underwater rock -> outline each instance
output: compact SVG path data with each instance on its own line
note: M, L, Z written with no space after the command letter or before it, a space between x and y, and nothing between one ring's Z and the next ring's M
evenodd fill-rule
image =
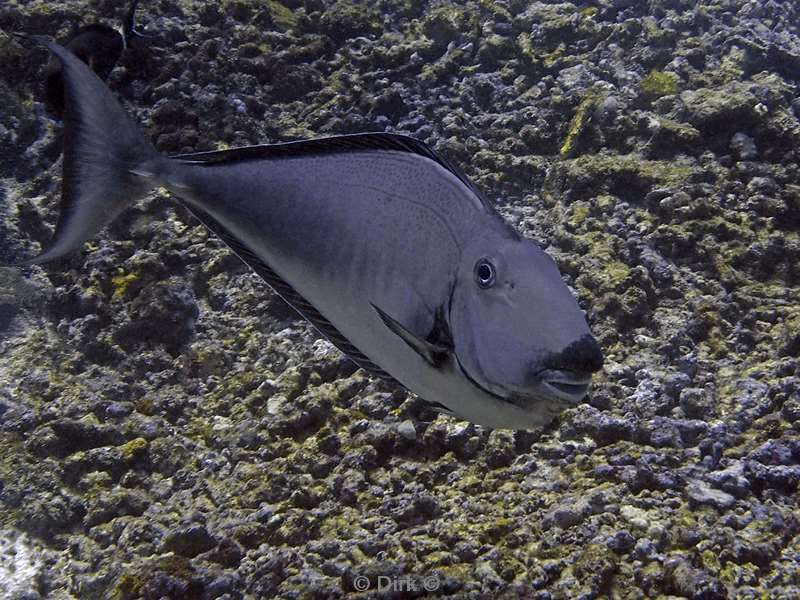
M798 6L787 2L663 3L605 0L586 7L567 2L386 3L370 6L324 0L182 4L166 0L153 23L169 52L130 53L112 74L114 86L160 150L178 152L378 129L406 133L426 141L469 175L516 228L548 249L578 298L610 359L591 396L543 431L512 437L437 414L421 401L371 379L307 327L189 215L158 192L84 251L57 265L12 271L0 289L0 508L6 527L27 532L17 558L39 565L30 578L40 597L139 598L348 597L363 573L372 585L364 597L404 597L409 594L378 591L378 577L435 576L441 598L797 597L798 457L795 438L800 415L798 296L800 173L796 167ZM56 133L28 82L43 79L45 61L0 34L0 154L0 255L12 261L48 239L55 223L60 163ZM21 0L0 5L0 30L61 35L79 24L107 21L115 9L105 1L75 13L71 6ZM645 97L640 83L652 71L667 75L667 85ZM575 133L566 159L559 155L576 116ZM594 88L603 91L575 113Z
M379 15L366 5L345 0L336 0L331 7L324 11L320 20L320 28L325 33L336 43L341 43L348 39L356 36L373 34L379 32L382 24L382 20Z
M797 423L800 419L800 400L789 399L784 404L781 410L783 416L789 423Z
M750 494L751 488L750 481L744 476L745 472L745 466L738 461L722 470L713 472L708 475L709 480L714 486L727 493L737 498L743 498Z
M688 484L686 488L686 494L694 503L711 505L719 509L725 509L729 508L735 503L735 497L723 491L711 488L702 482L697 481Z
M505 467L509 465L516 455L514 436L510 431L496 430L491 432L485 449L487 465L493 468Z
M113 402L106 407L105 412L106 416L112 419L122 419L130 415L134 411L135 407L133 403L129 402Z
M631 534L631 533L625 530L621 530L616 532L608 537L605 542L607 546L617 554L626 554L634 547L635 539Z
M752 137L743 132L737 132L731 137L730 147L740 160L749 161L756 160L758 157L758 151L755 142Z
M0 593L7 598L17 600L39 600L44 596L40 594L43 564L42 557L40 553L28 537L12 530L2 529L0 533Z
M91 527L110 522L114 519L126 516L138 517L144 513L148 505L148 500L145 495L139 492L123 490L122 491L102 492L88 507L84 522L87 527Z
M586 65L581 64L562 69L559 73L556 79L557 84L567 90L574 90L590 88L598 78L588 69ZM604 112L616 112L611 104L604 103Z
M54 420L45 426L38 429L28 441L29 449L36 454L43 456L58 456L62 457L75 452L106 446L122 444L124 440L123 434L114 427L100 424L90 417L86 417L80 420L63 418Z
M621 418L612 416L586 404L578 407L573 417L573 425L578 432L587 434L600 445L608 445L620 440L632 440L638 427L631 418Z
M119 330L115 337L117 342L125 349L130 350L143 343L162 343L171 354L176 352L191 339L194 333L195 322L200 312L191 289L180 283L167 281L146 286L132 302L130 308L130 322Z
M167 532L162 545L162 550L172 552L188 558L192 558L215 547L217 542L203 525L192 525L187 527L174 530Z
M70 492L53 490L39 493L33 496L26 497L25 503L20 507L20 528L24 531L39 538L50 539L55 535L65 532L78 525L86 514L86 503L80 498Z
M783 465L765 465L759 462L750 460L745 463L745 471L748 480L755 491L761 491L765 489L769 489L776 490L785 494L792 494L797 490L800 483L800 468L795 459L794 464L789 466Z
M397 425L397 431L401 436L407 440L412 441L416 440L417 434L416 429L414 425L413 421L407 419L403 421Z
M686 388L680 391L680 405L686 415L691 418L699 418L707 420L716 415L713 396L704 389L698 388Z
M388 515L403 529L424 523L435 517L441 510L436 499L426 492L402 493L395 497L388 497L381 506L380 512Z
M546 528L552 526L556 526L563 529L567 529L581 523L589 513L589 507L587 503L578 502L570 506L564 506L556 508L545 516L542 521L542 525Z
M739 127L755 123L760 117L756 107L758 100L751 90L751 86L745 83L733 82L717 89L709 88L685 91L681 95L681 99L685 105L690 123L702 130L720 130L726 128L728 123L736 123Z
M666 580L667 587L671 592L688 598L701 599L724 598L726 594L724 586L718 581L705 572L696 568L683 558L674 557L667 560L665 564Z

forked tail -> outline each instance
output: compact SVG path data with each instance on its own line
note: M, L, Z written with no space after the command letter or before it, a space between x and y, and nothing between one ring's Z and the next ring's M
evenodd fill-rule
M110 223L125 208L144 196L158 184L154 174L165 159L159 156L137 125L124 110L108 88L89 67L68 50L40 36L22 36L48 48L61 62L65 91L64 139L62 193L59 217L54 235L48 247L38 255L18 264L27 265L42 263L62 256L78 248Z

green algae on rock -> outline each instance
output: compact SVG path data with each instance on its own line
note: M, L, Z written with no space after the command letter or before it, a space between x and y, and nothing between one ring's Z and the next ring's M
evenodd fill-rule
M590 90L586 95L577 108L569 126L565 139L559 151L561 158L571 158L576 151L578 139L583 131L588 122L594 107L604 99L605 94L598 90Z
M640 81L640 89L643 95L650 98L656 98L661 96L670 95L677 93L679 79L677 75L673 73L652 70Z

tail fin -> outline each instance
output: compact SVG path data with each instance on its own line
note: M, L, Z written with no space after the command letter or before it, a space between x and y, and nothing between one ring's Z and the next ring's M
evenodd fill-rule
M160 157L106 86L87 65L66 49L40 36L19 36L27 37L44 46L60 60L65 88L65 102L62 195L59 217L54 235L49 246L37 256L19 264L24 265L43 263L62 256L78 248L109 224L126 207L149 192L156 184L152 173Z

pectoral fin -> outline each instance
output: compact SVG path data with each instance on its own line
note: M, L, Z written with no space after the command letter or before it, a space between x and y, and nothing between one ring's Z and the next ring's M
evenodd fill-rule
M443 345L432 343L417 336L408 330L396 320L387 314L377 306L371 303L372 307L378 314L383 322L392 332L398 336L425 360L435 368L441 368L448 358L451 352L451 348Z

